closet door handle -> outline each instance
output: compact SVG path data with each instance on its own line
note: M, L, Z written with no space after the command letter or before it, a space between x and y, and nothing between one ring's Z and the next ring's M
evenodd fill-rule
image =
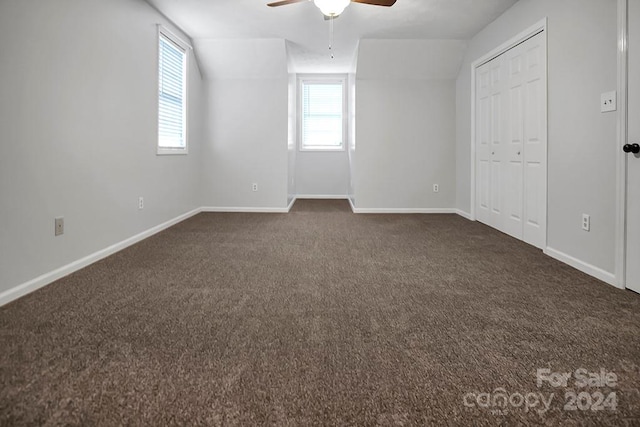
M626 153L632 153L636 154L640 153L640 145L636 143L632 144L625 144L623 147L623 151Z

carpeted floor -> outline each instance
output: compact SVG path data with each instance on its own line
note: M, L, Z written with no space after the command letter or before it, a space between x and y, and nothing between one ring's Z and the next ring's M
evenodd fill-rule
M0 308L0 425L296 425L640 425L640 295L611 287L550 258L533 248L483 225L452 215L353 215L345 201L298 201L290 214L200 214L138 244L6 306ZM575 371L580 373L614 373L617 381L580 387ZM544 382L538 388L535 373L545 367L553 380L553 373L575 373L565 384ZM570 392L579 397L574 405Z

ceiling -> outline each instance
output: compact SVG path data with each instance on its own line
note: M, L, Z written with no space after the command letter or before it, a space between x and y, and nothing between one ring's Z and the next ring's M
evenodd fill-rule
M287 40L287 50L291 72L346 72L352 69L355 53L360 39L450 39L465 40L469 39L513 5L518 0L400 0L391 8L351 3L339 18L334 21L333 60L329 52L329 23L311 1L274 8L267 7L268 0L146 0L192 37L197 50L198 41L204 39L265 39L274 38Z

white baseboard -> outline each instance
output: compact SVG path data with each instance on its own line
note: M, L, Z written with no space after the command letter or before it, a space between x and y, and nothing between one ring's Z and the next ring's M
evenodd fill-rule
M471 218L471 214L459 209L455 209L455 213L469 220L473 220Z
M361 214L457 214L456 210L451 208L355 208L352 203L352 209L354 213Z
M562 252L549 247L544 250L545 254L574 268L609 284L618 288L622 288L617 282L615 275L602 269L580 260Z
M288 213L290 208L291 207L274 208L276 207L203 207L200 212L217 213ZM295 202L295 200L291 203Z
M356 209L354 202L352 197L349 197L348 199L352 212L355 213Z
M291 210L297 199L296 197L293 197L287 208L287 212L288 214Z
M64 277L113 254L170 227L191 217L199 213L200 209L198 208L140 233L106 248L93 253L85 257L61 267L53 271L44 274L36 278L0 293L0 306L4 305Z
M451 208L356 208L351 198L348 198L351 208L354 213L366 213L389 214L456 214L465 218L471 221L471 215L468 213L459 209Z
M314 199L333 200L345 200L349 198L347 195L312 195L306 194L308 195L296 195L296 199Z

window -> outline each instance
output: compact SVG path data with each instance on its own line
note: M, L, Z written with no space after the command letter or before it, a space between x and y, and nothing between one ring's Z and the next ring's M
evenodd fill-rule
M345 78L319 78L317 79L302 79L300 87L300 101L301 126L300 150L344 150L345 133Z
M159 34L159 58L158 115L158 154L187 154L186 101L187 50L188 46L166 30L160 27Z

